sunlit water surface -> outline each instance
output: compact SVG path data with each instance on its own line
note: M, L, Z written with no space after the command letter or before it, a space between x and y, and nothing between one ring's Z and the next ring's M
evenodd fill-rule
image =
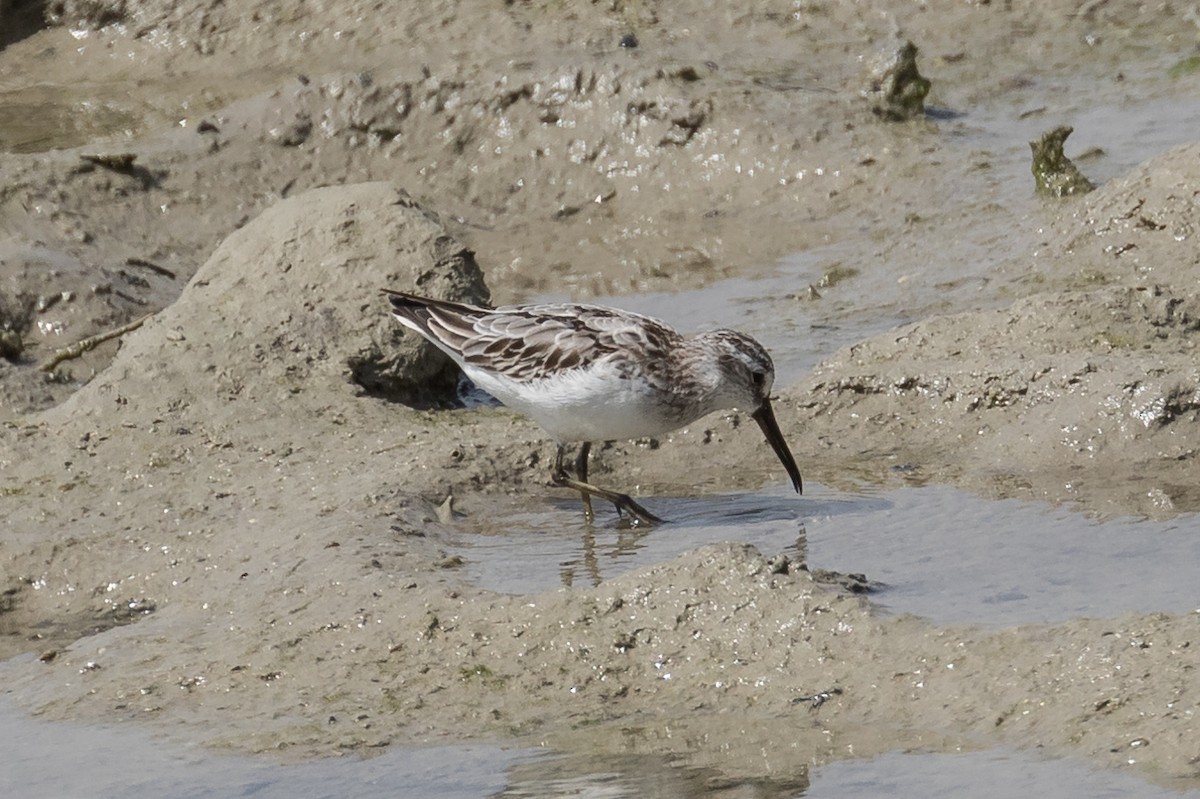
M1200 563L1200 519L1191 514L1164 522L1129 518L1098 521L1071 509L1023 500L989 500L949 487L935 486L849 494L811 483L801 498L782 485L757 492L692 498L643 498L647 507L670 521L651 530L622 529L612 510L597 503L597 525L584 524L577 499L528 504L535 507L483 521L464 520L449 544L464 559L467 578L490 589L515 594L535 593L566 585L595 585L638 567L667 560L704 544L731 541L752 544L765 555L785 554L821 569L864 574L875 587L872 599L886 610L922 615L937 623L967 623L992 627L1151 611L1188 612L1200 608L1195 576Z
M83 725L34 720L4 701L0 706L0 796L28 799L70 799L90 797L137 799L456 799L563 797L602 799L689 797L855 799L859 797L1015 799L1102 799L1135 796L1145 799L1200 799L1200 791L1177 791L1151 785L1131 774L1097 770L1077 761L1039 758L1032 753L1001 749L961 754L893 753L870 760L841 761L809 770L805 762L780 763L781 770L802 776L785 779L730 780L708 770L681 767L651 757L564 757L537 750L516 750L482 745L392 749L368 760L352 756L287 765L184 746L152 736L145 728L128 725Z

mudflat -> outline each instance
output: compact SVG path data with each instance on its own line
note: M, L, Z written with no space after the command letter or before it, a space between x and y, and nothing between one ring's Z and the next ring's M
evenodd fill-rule
M988 630L883 613L814 563L745 546L736 537L594 585L521 595L491 593L466 581L444 542L457 517L500 513L512 495L542 497L551 445L534 425L502 409L449 409L455 375L388 317L381 286L494 302L683 291L772 274L781 259L808 253L813 277L745 307L813 357L793 380L777 382L776 416L806 476L815 485L949 483L986 496L1068 502L1093 515L1191 519L1200 507L1200 299L1197 295L1200 145L1185 138L1125 163L1127 148L1070 150L1099 188L1061 201L1035 197L1025 143L1056 124L1073 123L1080 141L1104 142L1093 107L1168 108L1196 96L1195 25L1137 3L926 3L414 4L382 13L370 3L209 5L150 2L56 4L54 25L19 1L0 8L0 328L0 592L0 645L9 696L48 718L130 719L213 745L299 758L411 743L488 739L543 744L565 752L660 754L737 779L799 779L813 763L919 746L931 752L1004 744L1070 753L1180 787L1200 787L1195 691L1198 615L1162 613ZM619 442L605 449L596 477L648 495L743 490L780 480L757 434L734 412L654 442ZM929 88L924 112L904 121L880 110L878 94L912 41ZM1113 121L1109 136L1145 144L1172 127L1135 118ZM126 327L128 331L49 365L70 344Z

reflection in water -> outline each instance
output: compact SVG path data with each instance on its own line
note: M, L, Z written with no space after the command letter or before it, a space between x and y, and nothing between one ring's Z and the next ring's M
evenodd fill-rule
M581 544L578 557L560 562L560 576L563 587L571 588L582 576L592 588L604 581L605 564L610 578L625 571L624 564L637 562L638 553L650 546L649 537L655 530L618 526L611 533L601 532L599 542L597 530L590 526L581 533ZM780 553L796 564L807 563L807 535L804 525L800 524L796 530L795 541ZM754 511L747 508L732 510L724 524L731 525L739 515L743 517L745 525L761 522ZM680 548L678 554L704 542L693 539L688 545ZM613 533L617 537L612 541L607 541Z
M686 498L654 498L655 507L670 521L654 528L630 528L611 516L601 516L604 522L588 526L580 517L577 500L563 500L550 508L534 499L508 513L489 513L487 518L470 517L459 522L461 533L450 541L451 549L466 560L465 576L483 587L505 593L524 594L584 584L595 586L638 567L665 561L705 544L735 541L752 544L768 555L781 554L798 564L808 561L807 532L801 515L816 508L833 513L839 504L856 509L875 500L850 503L813 497L802 503L782 485L776 491ZM529 510L530 504L542 510Z
M1040 758L1036 754L1005 749L992 749L984 751L952 754L912 753L890 753L871 760L849 760L832 763L814 771L811 788L803 795L812 799L875 799L879 797L919 797L923 799L956 799L967 796L977 799L1026 799L1030 797L1052 797L1056 799L1199 799L1200 790L1172 790L1152 785L1131 774L1097 769L1075 760Z
M1144 799L1199 799L1200 790L1175 791L1151 785L1134 775L1096 769L1076 760L1041 758L1035 754L1000 748L973 752L946 753L916 752L887 754L871 759L849 759L815 767L810 775L808 758L799 752L775 765L780 776L773 779L733 779L715 770L678 765L652 756L573 756L540 758L519 762L508 769L507 787L489 799L546 799L562 797L601 797L615 799L630 797L703 797L709 799L876 799L880 797L951 799L967 796L983 799L1025 799L1031 795L1061 799L1123 799L1132 795Z
M598 550L595 528L589 525L582 534L581 554L579 558L561 563L561 579L564 587L569 588L575 584L577 577L581 572L591 586L597 586L602 582L601 559L609 560L632 556L640 547L640 542L649 531L644 529L628 527L618 528L616 543L609 545L602 544Z
M1200 791L1173 791L1153 786L1130 774L1096 769L1075 760L1038 758L1035 754L1002 749L956 754L894 753L867 760L846 760L813 767L825 757L795 748L761 754L769 763L770 778L740 776L761 770L761 764L745 762L733 746L730 769L689 765L687 755L605 753L560 755L542 750L506 750L491 746L394 747L372 758L331 758L290 765L203 749L162 738L134 725L86 725L33 719L8 702L0 706L0 795L36 799L66 796L120 796L126 799L175 796L194 798L315 799L321 797L459 799L533 799L537 797L591 797L609 799L632 797L693 797L707 799L854 799L865 797L1021 799L1031 796L1051 796L1057 799L1101 799L1134 796L1144 799L1200 799ZM608 741L608 747L639 747L636 730L626 738Z
M72 96L71 90L61 86L34 85L17 91L0 92L0 142L0 152L33 153L77 147L100 138L122 133L141 122L134 114L109 102L97 102L83 95Z
M571 755L528 760L514 765L508 771L507 787L489 799L526 799L558 797L601 797L608 799L651 797L658 799L691 799L698 796L707 799L778 799L804 796L809 786L807 758L795 758L794 774L774 779L735 779L709 768L697 768L671 762L670 758L651 755Z
M126 722L115 725L90 725L34 719L7 702L0 704L0 797L55 799L62 797L120 797L124 799L158 799L162 797L188 797L192 799L230 799L237 796L258 799L324 799L328 797L353 797L357 799L394 799L398 797L422 797L426 799L477 799L498 793L507 784L506 772L513 764L539 757L538 753L486 745L458 745L435 747L394 747L372 758L330 758L288 765L265 759L219 752L180 742L187 731L176 726L173 737L152 734L152 728Z

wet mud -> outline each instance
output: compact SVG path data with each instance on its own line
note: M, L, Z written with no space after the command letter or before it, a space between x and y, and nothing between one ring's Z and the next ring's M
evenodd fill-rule
M1195 76L1179 69L1196 45L1169 14L1138 5L1000 4L634 4L434 4L381 16L358 2L200 8L164 2L55 4L55 25L30 24L27 4L9 2L0 20L21 19L0 38L0 105L9 108L0 157L0 644L7 695L47 718L129 720L212 745L297 759L423 742L512 741L565 751L663 757L730 778L803 784L810 764L922 745L928 752L1007 745L1074 754L1181 788L1200 784L1194 703L1196 613L1142 613L989 630L881 612L854 579L813 579L826 565L728 540L600 581L529 593L496 593L473 584L449 543L464 518L499 523L516 497L557 497L545 484L552 447L532 424L500 408L446 408L455 377L387 318L383 285L495 301L679 291L775 274L789 255L822 252L808 277L746 308L785 338L850 337L777 390L776 415L807 479L830 487L948 483L982 495L1065 502L1094 515L1185 519L1199 510L1200 370L1196 365L1200 145L1183 140L1128 165L1070 154L1099 188L1083 197L1036 198L1022 123L1048 130L1093 102L1194 97ZM744 415L730 412L658 440L605 446L593 478L669 499L755 489L784 480ZM891 122L872 110L870 60L914 41L928 93L915 120ZM141 326L42 370L65 347L145 317Z

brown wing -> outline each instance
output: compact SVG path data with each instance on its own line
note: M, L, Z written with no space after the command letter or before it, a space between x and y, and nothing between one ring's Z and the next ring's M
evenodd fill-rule
M548 304L502 308L474 320L475 336L464 343L462 351L465 362L523 381L538 380L564 370L587 367L599 361L610 360L627 366L633 363L659 363L678 334L654 319L600 306L565 304Z
M660 364L678 336L669 326L648 317L602 306L562 303L489 309L388 291L396 315L452 355L457 354L462 361L522 381L535 380L563 370L586 367L608 357L628 367L634 363Z

